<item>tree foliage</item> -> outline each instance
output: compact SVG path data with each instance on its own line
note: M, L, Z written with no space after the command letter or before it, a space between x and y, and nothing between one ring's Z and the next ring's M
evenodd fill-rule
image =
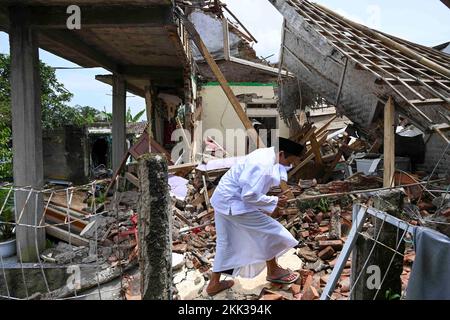
M43 129L52 129L68 125L81 126L95 122L100 112L92 107L82 106L71 107L68 104L73 96L56 77L55 69L40 61L41 94L42 114L42 125ZM0 54L0 180L11 176L11 170L12 164L11 159L12 155L11 150L11 106L10 65L11 61L9 55Z

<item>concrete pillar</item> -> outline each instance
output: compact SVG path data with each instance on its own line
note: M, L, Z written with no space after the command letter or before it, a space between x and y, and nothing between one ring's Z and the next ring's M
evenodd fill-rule
M172 217L171 202L169 194L167 161L163 155L155 154L146 154L139 159L139 179L140 191L138 229L139 227L139 262L141 274L141 292L143 300L172 300Z
M13 144L13 173L15 186L30 186L35 189L41 189L43 185L43 161L41 115L41 100L39 66L39 56L36 36L29 26L28 9L21 7L11 7L9 12L11 24L9 33L11 61L11 97ZM35 262L38 258L39 251L43 249L45 244L45 229L18 226L16 230L17 246L19 258L24 262ZM42 196L33 194L24 208L29 192L19 191L15 193L16 213L16 223L31 225L39 224L43 213L43 205ZM24 209L21 216L22 207Z
M121 163L126 151L126 88L125 81L122 76L118 75L114 75L113 80L113 95L112 108L113 112L112 135L112 166L113 170L117 170Z

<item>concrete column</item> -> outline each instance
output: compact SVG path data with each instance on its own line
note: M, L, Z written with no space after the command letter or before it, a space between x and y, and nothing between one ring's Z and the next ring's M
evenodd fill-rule
M112 169L117 170L121 163L126 151L126 87L125 82L122 76L118 75L114 75L113 80L113 99L112 106L113 112L112 135Z
M172 215L171 202L169 194L168 175L167 161L164 155L154 154L146 154L139 159L139 182L140 188L139 211L138 229L139 227L139 262L141 274L141 292L143 300L172 300Z
M29 26L28 9L21 7L11 7L9 12L11 21L9 34L10 42L11 66L11 98L13 142L13 173L15 186L30 186L35 189L43 188L43 161L41 115L41 100L39 66L39 56L36 36ZM45 244L45 230L18 226L16 231L18 255L24 263L37 261L39 251L43 249ZM43 213L43 207L42 196L34 194L30 197L25 207L28 192L18 190L15 194L16 208L16 222L21 224L34 225L39 224Z

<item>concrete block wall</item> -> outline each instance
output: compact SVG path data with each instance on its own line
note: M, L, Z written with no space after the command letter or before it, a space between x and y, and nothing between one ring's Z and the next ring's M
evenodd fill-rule
M447 150L443 156L443 154L447 146L447 145L443 138L437 134L432 134L430 138L427 143L428 136L425 137L426 147L426 151L425 160L424 164L418 166L418 169L431 173L441 157L443 157L435 172L435 173L439 174L443 174L450 175L450 146Z

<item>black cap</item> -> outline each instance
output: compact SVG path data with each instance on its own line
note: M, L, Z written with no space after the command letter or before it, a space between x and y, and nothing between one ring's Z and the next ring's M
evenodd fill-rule
M286 153L290 155L294 155L299 156L303 151L305 147L301 144L300 144L288 139L280 137L279 140L279 151L283 151Z

